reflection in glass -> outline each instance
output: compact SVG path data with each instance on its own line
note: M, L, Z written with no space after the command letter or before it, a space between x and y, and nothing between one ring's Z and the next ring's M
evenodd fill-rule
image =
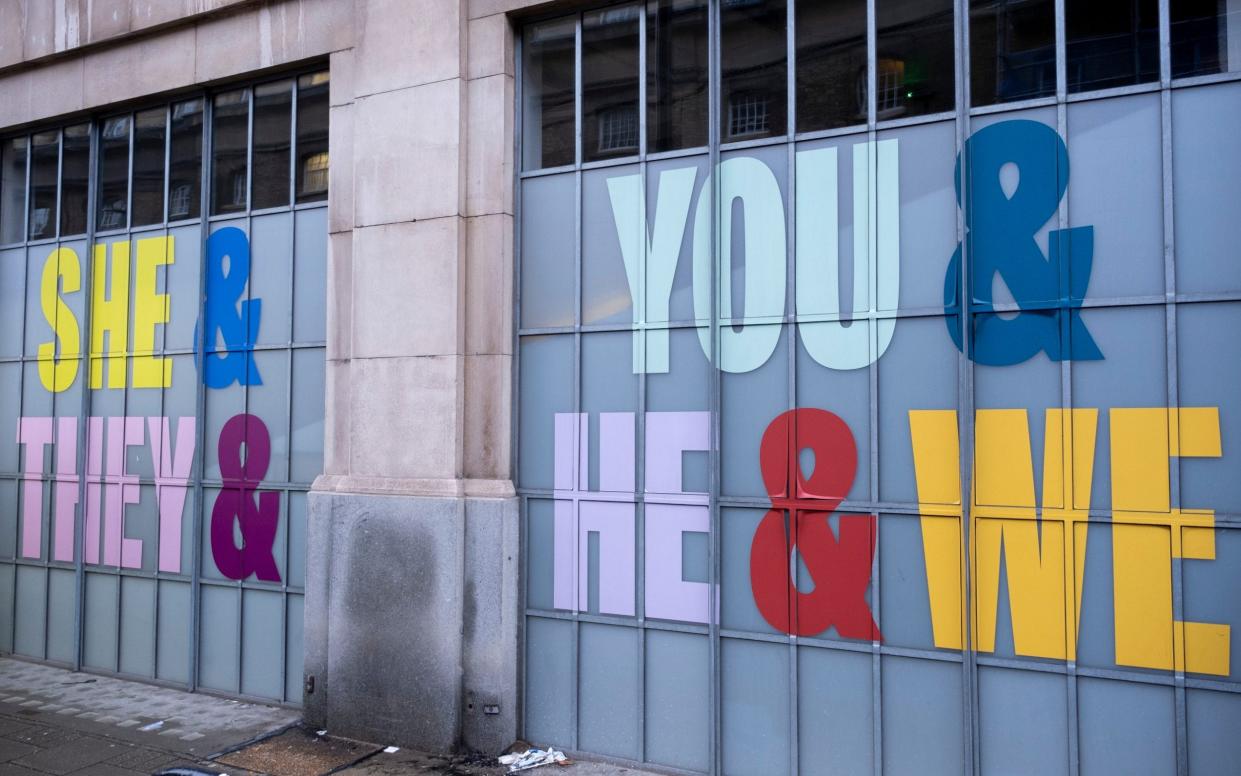
M582 25L582 91L583 161L638 154L639 141L638 93L639 65L639 25L642 19L640 7L634 5L609 8L584 14Z
M528 170L574 163L575 154L574 72L575 20L570 17L526 28L523 49L523 167Z
M32 137L30 182L31 196L28 229L28 239L33 240L55 237L57 222L57 187L59 156L59 131L50 131L36 134Z
M655 0L648 5L647 26L647 150L651 153L703 146L707 143L708 79L707 3L703 0Z
M198 217L200 213L203 112L203 103L200 98L172 105L169 182L168 217L170 221Z
M299 77L298 85L297 132L296 203L326 200L328 194L329 167L328 142L329 110L329 72L324 71Z
M819 2L801 2L796 4L796 80L797 128L799 132L812 131L865 123L867 111L866 100L867 25L865 0L826 0Z
M1056 94L1054 1L1050 0L973 0L970 9L970 45L971 101L975 107L1039 97Z
M1241 70L1241 3L1231 0L1225 3L1218 0L1174 0L1170 5L1172 61L1172 77L1185 77Z
M751 139L785 134L787 125L787 13L785 0L723 0L720 11L721 37L721 142Z
M99 158L98 204L97 229L103 231L127 227L130 132L131 117L127 115L106 119L102 127Z
M212 137L212 215L245 210L247 201L247 135L248 101L245 89L216 95L214 102Z
M877 119L881 120L951 111L955 101L953 9L953 0L928 0L922 3L902 3L895 0L876 0L876 16L878 53L876 87Z
M1067 91L1075 92L1116 87L1157 80L1159 71L1158 32L1158 0L1065 0L1066 54Z
M133 204L132 225L139 226L163 222L164 200L164 176L166 126L167 116L165 107L136 113L135 117L134 136L133 185Z
M82 124L64 128L63 132L61 174L60 234L64 236L85 233L87 224L89 161L90 146L89 125Z
M291 124L292 118L292 80L256 85L254 93L252 208L257 209L288 205L290 197Z
M2 197L0 204L0 242L7 244L22 241L25 231L26 174L28 147L28 138L23 136L12 139L4 143L2 153L2 172L0 172L0 190Z

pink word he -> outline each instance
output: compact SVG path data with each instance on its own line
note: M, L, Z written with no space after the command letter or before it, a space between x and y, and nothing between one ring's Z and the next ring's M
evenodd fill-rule
M181 571L182 516L188 491L188 480L194 455L196 420L193 416L176 418L175 442L169 417L88 417L86 433L86 520L84 562L100 565L100 542L102 522L102 565L141 569L143 540L125 536L124 515L126 507L140 502L139 478L126 470L127 448L150 444L155 468L155 489L159 515L158 571L176 573ZM25 558L40 558L42 544L43 484L47 448L56 442L51 558L56 561L74 562L74 531L81 481L77 467L78 417L22 417L18 423L17 443L24 448L23 501L20 554Z

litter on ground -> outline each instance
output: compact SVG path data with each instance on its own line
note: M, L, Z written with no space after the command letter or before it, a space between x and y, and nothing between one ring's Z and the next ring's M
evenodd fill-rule
M497 761L502 765L508 765L510 773L526 770L552 764L561 765L568 765L570 762L563 753L554 749L543 750L535 748L531 748L521 753L514 753L500 756Z

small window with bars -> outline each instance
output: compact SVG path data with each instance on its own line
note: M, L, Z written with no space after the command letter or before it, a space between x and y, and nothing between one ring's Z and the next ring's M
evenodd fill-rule
M598 120L598 148L600 152L612 153L624 151L636 151L638 147L639 122L635 108L631 106L620 106L601 111Z
M740 137L769 132L769 102L766 96L752 93L744 93L732 96L729 103L729 110L728 133L730 137Z

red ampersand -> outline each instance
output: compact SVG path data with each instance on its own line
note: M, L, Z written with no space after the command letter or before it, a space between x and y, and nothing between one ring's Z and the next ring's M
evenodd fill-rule
M869 584L877 528L875 515L839 516L839 540L834 535L827 519L845 497L855 478L858 452L849 426L836 415L822 409L804 408L781 413L765 430L760 447L760 468L773 505L758 526L751 546L750 569L753 595L760 613L770 625L786 633L814 637L834 625L841 638L882 639L864 595ZM791 555L796 547L814 582L813 592L801 593L791 576ZM811 448L816 462L810 478L805 477L799 463L800 450Z

